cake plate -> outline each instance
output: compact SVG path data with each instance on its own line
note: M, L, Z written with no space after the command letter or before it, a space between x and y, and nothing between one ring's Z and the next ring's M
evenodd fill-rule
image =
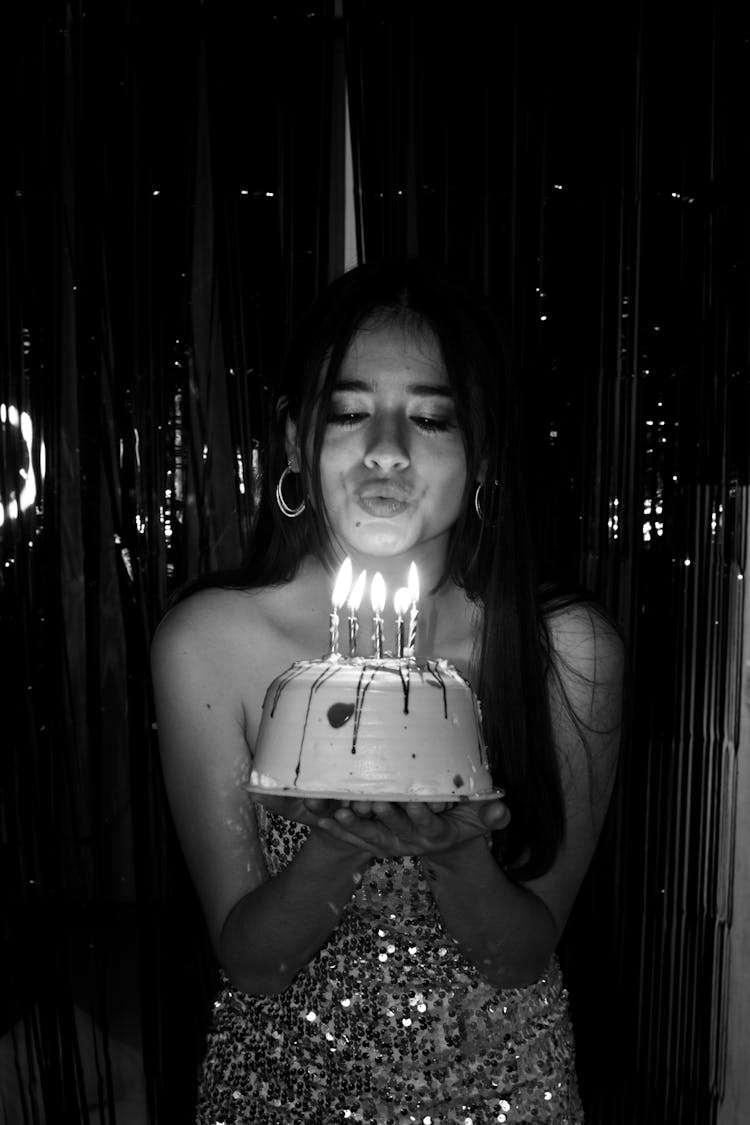
M330 790L313 790L306 788L289 788L255 785L247 783L243 787L248 793L273 797L294 797L301 799L337 800L350 802L427 803L440 803L447 802L453 804L472 802L485 802L504 798L504 790L499 789L486 792L462 795L454 793L448 794L379 793L369 792L358 793Z

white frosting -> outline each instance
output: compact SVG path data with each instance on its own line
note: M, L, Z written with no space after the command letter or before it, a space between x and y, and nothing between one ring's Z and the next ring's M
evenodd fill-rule
M445 660L417 662L387 658L380 660L334 658L296 663L271 683L266 694L250 782L253 787L324 794L458 799L493 792L483 740L479 702L467 681Z

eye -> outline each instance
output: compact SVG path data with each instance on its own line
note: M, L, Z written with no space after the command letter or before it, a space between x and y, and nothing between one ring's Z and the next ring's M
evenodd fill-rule
M368 416L366 413L357 411L333 411L328 414L327 420L329 424L341 427L352 427L358 424Z
M412 420L417 427L424 432L446 432L455 428L456 423L451 417L443 417L437 418L422 416L412 416Z

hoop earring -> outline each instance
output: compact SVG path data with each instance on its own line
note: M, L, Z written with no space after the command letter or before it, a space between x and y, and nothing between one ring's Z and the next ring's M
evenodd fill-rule
M474 505L477 516L482 523L485 518L481 505L480 496L485 486L485 482L479 482L475 491L474 500ZM495 480L492 482L493 488L497 488L499 484L499 481Z
M475 511L479 517L480 520L485 518L481 513L481 508L479 505L479 495L481 491L485 486L481 483L480 479L475 495Z
M283 515L291 519L296 518L304 512L306 505L304 498L296 509L291 508L285 501L282 494L282 489L283 483L287 475L294 472L288 463L281 475L276 487L275 493L278 506Z

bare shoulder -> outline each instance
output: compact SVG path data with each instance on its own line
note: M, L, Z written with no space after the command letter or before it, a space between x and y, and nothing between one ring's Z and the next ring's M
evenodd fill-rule
M152 646L156 651L182 649L192 645L225 647L240 631L245 632L248 626L262 627L264 622L262 602L255 591L211 587L200 590L181 601L167 611L157 628Z
M163 697L172 696L191 708L200 700L203 707L229 713L241 724L249 743L253 745L265 692L270 682L296 659L319 655L323 640L319 623L322 618L318 612L311 614L307 600L308 588L304 583L294 580L283 584L253 589L206 588L189 596L169 610L157 628L151 647L151 666L155 689Z
M270 587L255 590L208 588L196 592L177 604L165 614L157 629L152 642L152 664L177 659L192 659L200 666L224 676L230 668L240 666L251 673L259 655L263 654L262 666L264 671L271 666L275 652L282 647L285 633L284 610L286 587Z
M622 683L626 667L625 645L618 629L600 608L589 602L577 602L550 612L545 619L552 662L558 674L568 687L575 688L576 684L592 687L614 686Z
M583 767L597 771L606 792L620 751L623 725L624 692L627 666L625 645L617 628L601 609L589 602L578 602L552 612L546 619L550 653L550 672L548 678L551 721L560 757L564 783L569 783L569 772L579 772Z

